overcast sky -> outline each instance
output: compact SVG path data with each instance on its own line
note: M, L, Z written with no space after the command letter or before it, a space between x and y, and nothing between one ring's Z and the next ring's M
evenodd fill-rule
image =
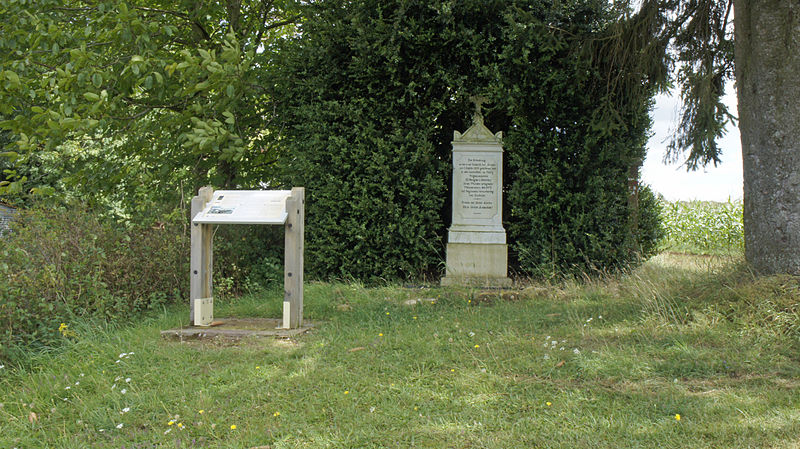
M730 125L727 134L718 144L722 151L722 163L715 167L711 166L688 173L682 163L685 158L675 164L665 165L663 161L668 140L672 130L676 128L679 109L679 96L670 96L664 95L657 97L655 107L652 113L653 121L653 134L648 143L648 150L642 173L644 183L649 184L654 191L662 194L669 200L701 200L724 201L742 198L742 164L740 139L738 129ZM732 90L723 101L735 112L735 95Z

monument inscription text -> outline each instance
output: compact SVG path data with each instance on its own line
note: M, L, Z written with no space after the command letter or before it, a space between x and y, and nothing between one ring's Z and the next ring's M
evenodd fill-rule
M461 177L460 194L456 196L459 200L457 205L461 210L461 215L465 218L491 218L498 214L497 189L499 184L498 175L498 158L475 155L466 155L456 160L456 174Z

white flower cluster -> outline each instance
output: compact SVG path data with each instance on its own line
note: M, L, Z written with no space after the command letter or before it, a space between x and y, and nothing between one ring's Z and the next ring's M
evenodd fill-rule
M554 351L557 350L561 351L565 351L567 343L567 340L562 340L554 339L548 335L545 340L545 343L543 343L543 347L550 351ZM572 351L574 355L580 355L581 351L577 348L573 348ZM546 360L550 360L550 355L546 353L543 358Z

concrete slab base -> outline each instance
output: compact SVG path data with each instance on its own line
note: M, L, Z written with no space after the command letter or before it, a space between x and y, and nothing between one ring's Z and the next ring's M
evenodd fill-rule
M314 327L313 323L305 322L301 328L289 329L281 328L283 320L271 318L216 318L215 321L221 324L210 327L189 326L180 328L161 331L161 337L181 340L190 339L215 339L238 340L242 338L252 336L285 338L299 336Z

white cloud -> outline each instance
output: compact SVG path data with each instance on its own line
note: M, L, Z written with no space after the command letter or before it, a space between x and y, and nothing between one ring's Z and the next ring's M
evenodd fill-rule
M667 165L663 163L667 144L672 132L677 126L679 107L679 95L675 92L672 96L661 95L656 98L656 105L652 113L654 135L649 139L647 155L642 171L643 181L651 186L653 190L664 195L669 200L699 200L724 201L742 198L742 166L740 138L738 128L729 124L727 133L718 143L721 150L722 163L716 167L712 165L693 172L687 172L682 160L676 163ZM736 98L731 87L723 100L732 110L736 112Z

